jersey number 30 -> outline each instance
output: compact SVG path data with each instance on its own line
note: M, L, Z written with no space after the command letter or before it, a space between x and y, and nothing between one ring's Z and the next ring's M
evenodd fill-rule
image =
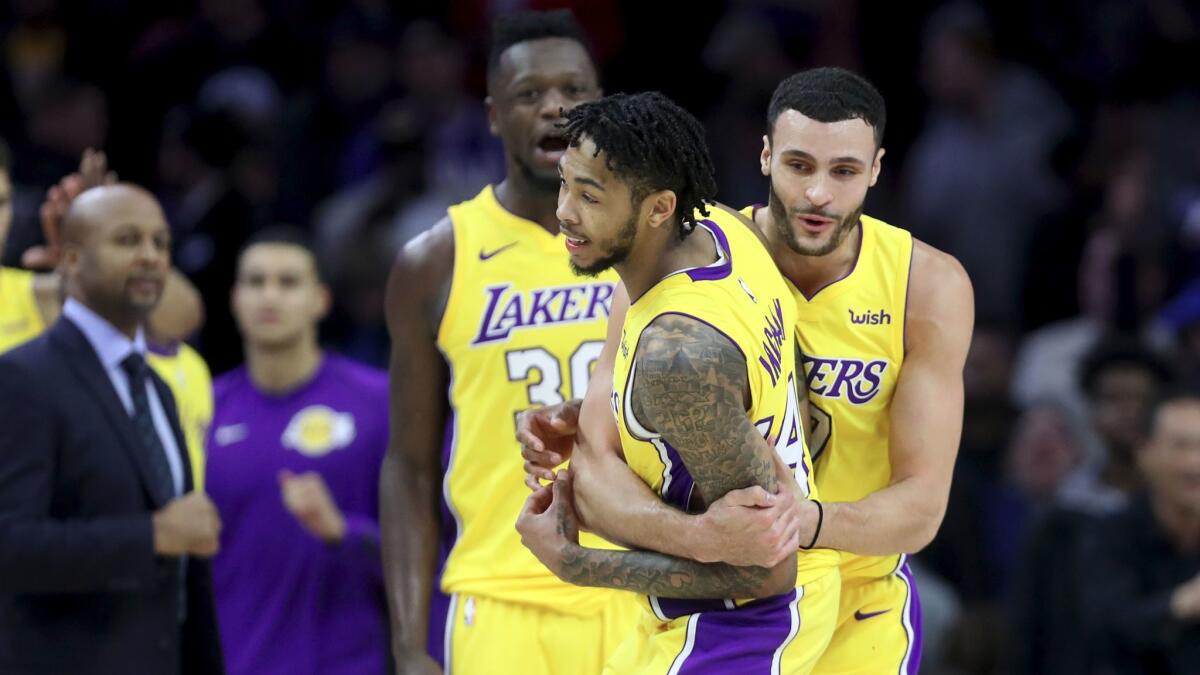
M581 342L568 361L570 386L567 392L563 391L564 375L561 368L559 358L544 348L538 347L506 352L507 369L509 382L528 381L536 370L540 376L538 381L530 383L527 387L530 406L547 406L559 404L567 400L583 397L586 392L593 364L598 359L603 348L603 340Z

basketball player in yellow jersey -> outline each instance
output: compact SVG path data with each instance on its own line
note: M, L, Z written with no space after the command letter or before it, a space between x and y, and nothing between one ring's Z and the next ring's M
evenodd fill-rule
M555 212L558 189L557 162L565 146L558 124L561 111L600 96L595 67L584 45L581 30L567 11L506 16L496 23L488 69L488 110L493 130L505 144L507 178L449 211L449 215L404 248L388 281L387 316L393 343L391 366L391 441L381 474L381 526L395 654L400 672L438 672L441 660L447 673L596 673L638 613L632 598L614 591L574 587L557 579L522 546L512 524L526 495L521 486L522 468L513 436L515 415L523 410L582 396L603 341L616 274L583 280L572 274ZM438 576L439 546L445 563Z
M795 301L751 224L730 211L706 207L717 190L701 124L659 93L613 96L578 106L567 114L566 130L570 145L559 165L563 180L558 209L573 267L586 275L616 268L633 301L623 323L613 378L611 412L617 419L625 462L663 503L682 510L700 510L731 490L749 487L816 497L799 413L794 331ZM771 566L749 567L702 563L649 550L604 550L579 542L575 494L585 515L590 499L606 500L605 487L588 469L583 451L550 487L538 489L528 500L516 526L525 544L560 578L582 586L616 588L637 593L645 611L636 631L626 639L606 668L606 673L809 673L833 631L838 587L836 553L821 550L790 554ZM588 519L588 526L604 533L610 524ZM776 472L777 460L789 467L783 481ZM570 477L577 471L577 493Z
M802 72L780 83L771 103L760 166L771 182L769 208L748 211L767 238L776 264L795 289L813 427L810 442L824 506L823 515L801 500L793 506L802 522L800 540L844 552L838 628L815 673L918 672L921 640L920 606L905 558L931 542L944 514L962 421L962 371L974 321L970 281L956 260L891 226L862 214L865 196L880 172L885 111L882 98L870 83L845 70L824 68ZM613 497L604 504L625 527L618 535L635 546L650 542L700 559L755 564L776 560L781 551L781 508L759 492L734 492L697 517L646 511L652 503L628 477L613 469L605 473ZM525 416L521 431L531 481L563 459L579 402ZM581 428L590 444L612 446L612 430ZM618 289L614 318L624 311Z

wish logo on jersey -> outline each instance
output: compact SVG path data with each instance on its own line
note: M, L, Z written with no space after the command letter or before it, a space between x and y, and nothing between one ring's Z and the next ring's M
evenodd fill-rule
M313 405L302 409L294 415L283 433L281 441L283 446L297 451L309 457L319 457L347 446L353 441L356 435L355 417L350 413L341 413L323 405Z
M888 361L880 359L867 361L845 358L824 358L805 355L803 361L808 387L811 394L833 399L844 398L854 405L863 405L875 398L881 390L883 375L889 365Z
M477 335L471 342L471 346L508 339L513 330L590 321L608 318L614 287L612 283L591 283L557 287L514 291L511 284L486 287L484 291L487 305Z

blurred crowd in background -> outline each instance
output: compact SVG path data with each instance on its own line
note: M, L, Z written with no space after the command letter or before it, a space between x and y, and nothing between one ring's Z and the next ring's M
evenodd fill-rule
M925 673L1087 672L1073 627L1094 586L1084 532L1121 508L1143 483L1144 414L1157 393L1170 384L1200 386L1200 37L1200 5L1182 0L1084 0L965 3L798 0L687 3L686 12L625 0L591 0L573 8L591 37L607 92L661 89L707 123L723 201L735 206L766 201L766 184L757 167L768 99L779 80L806 66L840 65L864 74L880 88L889 106L882 177L868 198L867 211L958 257L972 275L979 319L967 368L964 436L946 521L936 542L919 557L928 607ZM10 0L0 12L0 134L13 149L14 223L3 258L11 266L42 237L36 212L47 187L75 168L85 147L105 148L112 170L158 194L174 233L173 261L204 293L208 318L195 343L216 375L240 363L241 345L227 306L238 249L255 230L284 222L312 232L334 293L334 312L323 328L326 344L363 362L386 365L383 286L398 247L503 173L503 156L483 108L487 29L495 15L528 5L541 9L565 3L473 0L390 2L386 0Z

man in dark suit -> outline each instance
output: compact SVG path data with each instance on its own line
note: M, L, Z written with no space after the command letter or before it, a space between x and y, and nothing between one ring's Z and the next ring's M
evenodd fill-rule
M0 358L0 674L223 673L223 667L212 601L208 558L217 551L220 520L206 495L194 491L172 395L145 365L144 319L159 301L169 263L169 231L158 203L146 190L121 184L90 189L75 200L64 223L63 271L68 295L61 319L42 336Z

